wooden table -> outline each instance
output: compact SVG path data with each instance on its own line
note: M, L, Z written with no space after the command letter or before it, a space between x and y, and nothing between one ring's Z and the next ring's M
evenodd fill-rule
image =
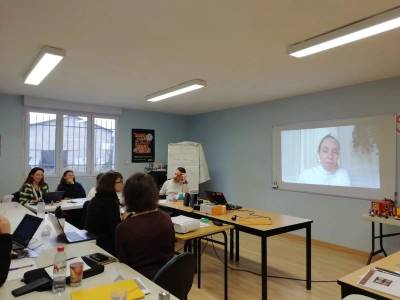
M60 299L64 300L70 299L70 292L83 288L88 288L97 286L101 284L112 283L119 275L126 279L139 277L151 292L150 294L145 296L144 300L155 300L159 299L158 295L159 291L165 291L163 289L147 278L125 264L115 262L105 266L105 272L83 280L81 286L74 288L67 285L66 292L56 298L50 291L42 292L32 292L23 296L16 298L10 292L24 284L19 280L8 280L0 289L0 300L7 300L18 299L25 300L49 300ZM37 267L41 267L53 264L57 244L56 234L53 229L49 237L41 237L41 229L44 224L42 223L29 246L33 248L38 247L35 251L40 255L35 260ZM110 255L101 248L96 245L94 240L77 243L64 245L67 257L74 257L92 254L99 252ZM25 214L34 214L21 205L15 202L0 204L0 214L5 215L9 218L13 232ZM77 229L67 222L65 225L67 230ZM172 294L169 299L178 300Z
M218 226L210 224L205 227L201 227L194 231L183 234L179 233L175 233L176 240L177 239L185 242L193 240L195 241L195 250L197 262L197 270L198 288L202 287L201 286L201 240L203 239L215 243L224 245L224 299L227 300L228 298L228 275L227 268L228 270L227 257L227 238L226 231L231 229L234 227L231 225L226 225ZM224 236L224 242L222 243L216 240L208 238L211 235L220 233Z
M367 263L367 265L371 263L372 257L380 253L382 253L386 256L388 255L387 254L383 246L383 238L388 237L396 236L400 235L400 232L397 233L383 234L383 224L396 226L400 226L400 220L395 219L392 217L387 218L375 216L370 216L369 214L365 214L364 213L363 218L371 222L372 226L371 239L371 250ZM379 223L379 235L375 235L375 223ZM376 250L375 249L375 240L378 239L379 241L379 245L380 249Z
M234 230L231 230L230 237L231 241L230 248L231 259L233 254L233 245L235 244L236 261L239 259L239 231L245 232L257 236L261 237L261 292L263 300L267 300L267 238L276 235L302 229L306 229L306 286L307 290L311 290L311 228L312 220L279 214L273 212L260 210L249 208L243 208L239 210L228 211L226 215L209 215L188 207L183 206L183 201L169 202L163 201L159 203L160 207L174 210L174 211L194 217L201 217L205 216L210 219L220 221L234 226ZM267 217L272 221L272 225L249 225L241 224L241 219L250 218L262 218ZM235 231L235 238L232 236ZM236 219L232 219L236 215Z
M365 266L341 278L337 281L341 288L341 297L343 298L351 294L360 294L365 295L371 297L375 299L383 300L392 299L400 300L400 298L382 292L367 288L361 285L357 284L361 276L368 272L372 267L380 267L388 270L395 271L400 271L400 251L377 261L371 264L372 265Z

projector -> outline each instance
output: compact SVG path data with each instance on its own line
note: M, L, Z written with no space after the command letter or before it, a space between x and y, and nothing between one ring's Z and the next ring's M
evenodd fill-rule
M196 230L200 228L200 220L181 215L180 216L172 217L171 219L174 226L174 228L175 232L180 233L185 233Z

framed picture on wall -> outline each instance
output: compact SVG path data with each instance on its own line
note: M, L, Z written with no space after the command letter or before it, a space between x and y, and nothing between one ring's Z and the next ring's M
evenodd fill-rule
M132 129L132 162L154 162L155 156L155 131L150 129Z

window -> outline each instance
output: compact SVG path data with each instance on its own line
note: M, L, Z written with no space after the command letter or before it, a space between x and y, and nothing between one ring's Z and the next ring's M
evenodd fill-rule
M99 117L91 114L79 114L55 112L50 113L37 111L30 111L26 114L29 121L27 124L27 168L32 168L38 166L43 167L48 175L60 176L65 169L73 169L77 174L93 175L101 171L106 171L115 168L116 154L116 118Z

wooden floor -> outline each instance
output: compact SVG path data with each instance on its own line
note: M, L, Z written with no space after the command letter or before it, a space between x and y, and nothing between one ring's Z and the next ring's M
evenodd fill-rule
M340 289L335 280L365 265L368 254L355 251L347 251L338 247L327 246L317 242L313 242L312 251L312 280L329 280L335 282L325 283L313 282L311 291L306 290L305 282L284 279L268 278L268 299L291 300L340 299ZM275 275L305 279L305 239L290 235L279 235L268 239L268 275ZM198 290L196 274L193 286L189 294L189 300L223 299L223 264L215 255L212 244L203 242L204 250L202 258L202 287ZM244 272L228 270L229 286L229 300L250 299L261 299L261 276ZM241 257L239 262L230 262L231 267L249 270L260 274L260 238L240 232L240 250ZM223 251L215 246L221 260L223 259Z

